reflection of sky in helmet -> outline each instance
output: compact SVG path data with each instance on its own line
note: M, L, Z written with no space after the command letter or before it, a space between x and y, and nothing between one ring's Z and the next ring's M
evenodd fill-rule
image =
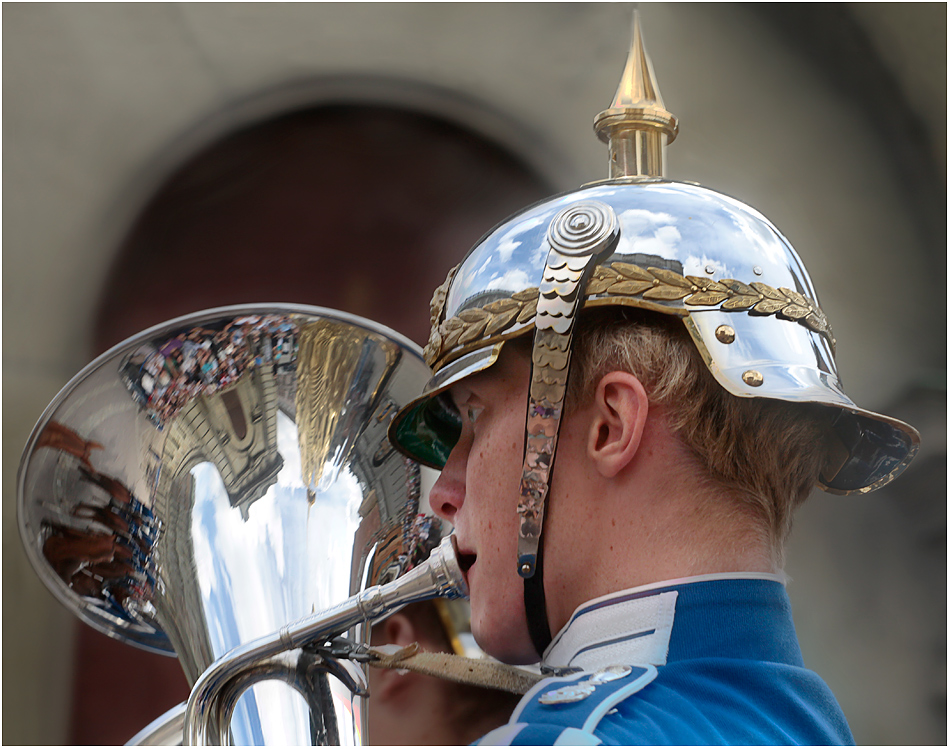
M537 285L540 280L539 270L543 267L547 249L543 241L548 221L549 210L539 215L522 215L516 223L504 230L500 230L465 259L458 272L447 299L446 308L450 317L475 293L479 294L480 304L484 303L484 292L498 291L497 298L506 298L512 293Z
M296 427L292 419L278 409L277 414L277 442L278 450L283 460L283 468L278 475L277 484L282 487L306 490L306 485L304 481Z
M526 231L530 229L540 227L544 221L541 217L534 217L525 219L512 226L508 231L501 234L498 239L498 243L495 253L495 258L499 261L505 263L510 261L515 250L521 246L522 242L518 237Z
M552 200L516 217L511 223L500 228L468 256L460 268L447 298L446 317L450 317L466 306L478 306L539 284L547 252L545 236L549 223L559 210L579 200L598 200L613 206L621 222L621 239L615 251L616 260L635 255L649 256L658 265L669 259L669 268L690 275L707 276L706 267L712 267L714 278L734 278L745 282L762 281L775 287L786 286L815 298L799 259L780 233L759 213L740 202L700 186L661 182L635 185L593 186ZM756 265L762 269L761 276L753 272Z
M788 250L782 241L777 241L776 233L769 224L763 223L762 217L750 215L746 210L738 210L729 214L732 224L751 249L750 260L761 267L768 265L785 267Z
M679 244L682 238L679 230L676 225L677 219L672 214L635 208L622 211L619 215L624 240L631 242L631 251L644 254L656 255L668 259L679 259Z

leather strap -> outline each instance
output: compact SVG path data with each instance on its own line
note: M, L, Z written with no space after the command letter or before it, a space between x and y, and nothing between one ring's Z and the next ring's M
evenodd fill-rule
M552 638L547 618L542 569L542 534L546 504L551 482L569 372L574 321L584 301L584 288L593 269L613 248L619 237L619 220L610 207L597 201L582 201L568 206L556 215L549 226L546 238L548 253L539 288L525 431L525 445L518 511L520 519L518 546L518 573L524 580L524 602L529 634L539 655L543 655Z
M532 642L540 659L552 640L552 636L546 612L546 602L543 579L543 544L538 547L535 572L533 576L524 579L524 600L527 624Z
M469 658L452 654L422 651L417 642L406 647L392 652L391 647L369 648L369 665L378 668L399 669L450 680L459 683L496 689L515 694L525 694L544 676L492 660Z

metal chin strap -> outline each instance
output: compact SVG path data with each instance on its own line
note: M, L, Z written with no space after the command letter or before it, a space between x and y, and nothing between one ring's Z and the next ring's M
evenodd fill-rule
M539 290L526 423L525 451L518 509L520 520L518 547L518 573L525 581L525 605L529 629L534 644L540 656L552 639L545 609L540 544L545 504L549 490L568 377L574 321L583 300L583 292L590 274L599 261L613 249L619 237L619 222L612 208L598 201L584 201L570 205L555 216L547 231L548 254Z

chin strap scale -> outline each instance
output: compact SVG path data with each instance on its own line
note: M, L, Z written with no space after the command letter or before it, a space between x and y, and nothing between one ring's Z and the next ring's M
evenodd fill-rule
M541 579L540 539L567 385L574 321L583 301L583 290L591 273L599 261L615 247L620 234L619 220L611 207L598 201L582 201L567 206L552 219L547 232L548 253L539 288L526 422L525 448L518 509L520 520L518 547L518 573L525 581L525 606L532 638L540 655L551 641L544 603L543 583Z

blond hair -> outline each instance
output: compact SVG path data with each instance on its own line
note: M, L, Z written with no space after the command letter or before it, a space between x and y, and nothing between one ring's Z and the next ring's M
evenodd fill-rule
M776 563L781 564L783 544L790 531L794 510L805 500L817 482L825 457L825 444L831 421L830 409L814 404L796 404L765 398L740 398L729 393L714 380L680 318L637 310L592 311L580 317L575 335L567 407L588 401L602 376L612 371L627 371L642 382L651 403L665 408L673 431L696 458L706 480L739 498L742 510L754 512L768 531Z

